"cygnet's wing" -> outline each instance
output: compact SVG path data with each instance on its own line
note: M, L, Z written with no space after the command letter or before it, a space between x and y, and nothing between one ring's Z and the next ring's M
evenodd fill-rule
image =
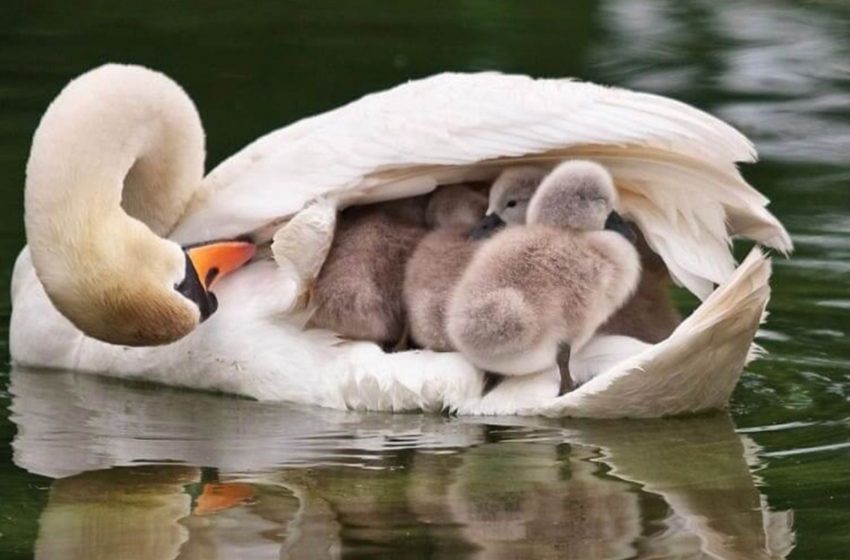
M559 416L606 417L657 417L725 407L745 365L759 349L751 343L763 318L770 293L769 282L771 271L770 262L759 249L753 249L728 282L712 293L700 307L677 328L671 336L640 354L599 375L576 390L554 400L530 413Z
M661 254L676 279L700 297L706 297L715 283L727 280L735 266L728 246L731 235L741 234L783 251L791 250L791 241L781 224L764 208L768 201L741 178L734 163L755 160L755 151L747 139L730 126L690 106L663 97L562 79L535 80L524 76L482 73L474 74L441 74L367 96L333 111L295 123L255 141L212 171L172 237L184 243L243 234L300 211L309 201L321 195L342 204L417 195L431 190L438 184L494 177L503 165L526 161L583 157L597 159L611 169L622 192L621 212L637 221L652 247Z

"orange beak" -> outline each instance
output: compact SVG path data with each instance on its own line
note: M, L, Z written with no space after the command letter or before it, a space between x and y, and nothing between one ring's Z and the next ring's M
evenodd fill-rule
M190 247L186 252L194 267L199 279L205 290L209 291L216 281L247 263L255 254L256 248L254 244L246 241L221 241Z
M198 499L193 513L196 515L206 515L215 513L239 506L251 499L254 495L254 490L251 485L242 483L209 483L204 485L203 492Z

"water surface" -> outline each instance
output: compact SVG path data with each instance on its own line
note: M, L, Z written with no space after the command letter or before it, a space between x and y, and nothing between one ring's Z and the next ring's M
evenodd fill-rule
M850 179L850 10L843 2L619 0L569 2L390 2L369 0L346 4L324 0L248 6L210 2L196 8L160 1L122 7L101 3L5 3L0 9L0 261L6 283L16 254L24 243L21 206L24 168L31 134L46 105L70 77L105 61L137 62L161 69L181 83L197 102L208 132L209 164L214 164L264 132L374 90L442 70L496 69L552 76L567 75L674 96L728 119L754 140L763 160L743 171L773 201L771 209L786 223L798 247L793 259L776 261L771 315L760 340L770 354L746 370L728 412L685 419L623 422L357 414L271 404L65 373L12 370L0 376L0 558L93 558L557 558L844 558L850 548L850 344L850 205L845 188ZM9 302L5 287L0 298L4 326L8 324Z

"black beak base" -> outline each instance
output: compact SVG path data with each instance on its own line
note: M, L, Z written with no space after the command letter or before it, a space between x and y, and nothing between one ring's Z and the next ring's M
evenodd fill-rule
M485 216L470 234L470 238L474 240L479 240L488 238L497 231L503 228L506 224L497 214L493 213Z
M633 244L637 242L637 235L632 225L623 219L616 211L612 211L609 215L605 223L604 229L617 232L622 235Z
M218 302L216 296L205 289L192 262L187 253L186 258L186 273L184 278L179 284L175 285L175 290L197 305L200 311L201 323L210 317L218 308Z

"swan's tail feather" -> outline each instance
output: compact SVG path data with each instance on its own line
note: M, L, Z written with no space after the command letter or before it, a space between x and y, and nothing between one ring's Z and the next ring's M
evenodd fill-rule
M770 293L769 282L771 263L759 249L753 249L726 284L719 287L669 338L619 366L601 374L575 391L556 399L543 410L534 411L552 416L622 417L653 417L685 413L725 407L745 365L755 354L752 342L763 317Z

